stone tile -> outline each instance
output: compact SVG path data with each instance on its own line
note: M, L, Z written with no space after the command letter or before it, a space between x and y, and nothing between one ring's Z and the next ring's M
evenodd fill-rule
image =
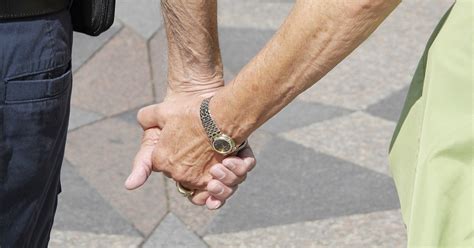
M395 127L395 123L378 118L362 112L355 112L353 114L310 125L306 127L290 131L280 136L312 149L318 152L322 152L339 158L344 159L378 172L390 175L388 165L388 149L393 131Z
M410 82L429 36L440 18L447 9L446 0L436 2L428 1L403 1L397 9L387 19L370 38L318 83L302 94L299 98L306 101L317 102L348 108L361 110L387 97L393 93L407 86Z
M230 72L237 74L243 66L247 64L260 50L272 36L274 32L273 30L259 30L247 28L231 28L221 27L219 30L219 38L223 63Z
M89 111L84 110L78 107L72 106L71 105L71 109L70 116L68 130L73 130L80 127L101 119L104 117L100 114Z
M166 248L170 247L177 248L206 248L207 246L199 237L191 231L186 228L186 227L174 214L170 213L164 219L157 228L147 241L144 243L143 248Z
M279 133L302 127L309 125L313 123L319 122L337 117L343 115L347 115L353 111L336 107L313 103L309 103L300 101L293 101L280 112L261 127L263 130L274 133Z
M258 156L265 148L266 147L270 145L269 143L275 136L275 135L265 131L261 129L259 129L252 133L248 140L251 147L253 151L255 156Z
M220 27L246 28L259 29L277 29L283 22L286 17L289 13L293 5L292 3L273 3L268 1L262 2L263 1L241 0L237 1L231 0L218 0L218 19Z
M122 24L117 20L111 27L111 28L99 36L97 37L92 37L78 32L74 32L74 38L72 54L72 70L75 71L81 66L101 48L106 43L122 28Z
M295 143L276 138L270 141L268 146L258 156L259 164L249 175L245 183L239 186L239 192L222 208L209 225L207 229L208 234L222 233L240 231L263 227L315 220L347 215L400 208L392 179L387 176L330 156L316 152Z
M86 64L75 74L74 90L72 100L73 105L80 107L85 110L91 111L109 116L140 106L153 101L153 97L148 59L147 46L144 40L127 28L124 28L108 43Z
M409 87L406 87L394 93L388 97L376 103L369 106L366 111L375 116L381 117L390 121L397 122L399 118L406 98L408 91Z
M215 215L219 210L215 211L208 210L206 207L197 206L192 204L189 200L185 198L180 194L177 191L174 180L168 179L166 180L168 199L169 197L169 208L171 212L175 215L191 230L195 232L201 236L204 232L206 227L210 222Z
M406 231L402 222L399 210L376 212L315 221L298 223L287 225L275 226L234 233L229 233L205 236L204 239L211 247L217 247L221 248L230 247L242 247L242 243L247 247L283 247L287 248L314 247L352 247L356 248L379 247L406 247Z
M81 177L77 173L75 169L71 166L69 162L64 161L61 173L62 192L59 196L59 201L57 213L55 217L54 229L64 231L81 231L93 233L97 233L123 235L140 237L138 231L129 223L107 202Z
M50 242L48 247L53 248L100 248L104 247L125 248L129 248L138 247L142 241L141 237L121 235L112 235L108 234L72 231L64 231L52 230Z
M158 31L149 42L152 73L155 95L155 101L158 102L164 101L163 100L166 95L166 91L168 83L167 76L168 69L167 65L168 61L167 54L168 52L166 35L164 27L158 30Z
M116 4L116 16L127 26L131 28L137 32L146 39L150 39L153 35L163 24L160 5L160 0L136 0L132 1L124 0L119 0Z
M110 118L84 127L70 133L66 151L66 157L82 177L119 213L145 235L149 234L167 212L167 202L164 183L162 175L157 173L152 175L144 186L134 191L128 191L124 188L123 184L131 169L132 161L139 147L142 133L141 128L137 125L132 125L118 118Z
M139 124L136 117L138 112L143 106L141 106L139 107L120 114L116 116L117 118L130 124L134 126L139 125Z

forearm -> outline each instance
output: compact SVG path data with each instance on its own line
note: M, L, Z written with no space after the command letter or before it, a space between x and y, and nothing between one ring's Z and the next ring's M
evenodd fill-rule
M259 53L241 70L233 81L216 95L211 102L210 109L223 131L229 134L239 142L246 138L253 131L274 115L290 102L299 94L315 83L325 75L367 38L398 4L399 0L343 0L325 1L299 0L295 5L289 16L275 35Z
M217 0L184 0L180 1L168 0L162 0L161 3L168 43L168 93L197 92L213 91L216 87L223 86L223 72L217 32Z

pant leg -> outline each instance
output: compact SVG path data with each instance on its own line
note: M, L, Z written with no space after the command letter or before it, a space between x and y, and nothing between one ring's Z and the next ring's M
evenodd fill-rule
M68 125L72 79L70 67L72 39L71 20L68 11L45 16L0 22L0 247L47 247L57 205L57 195L60 191L60 171L63 158Z

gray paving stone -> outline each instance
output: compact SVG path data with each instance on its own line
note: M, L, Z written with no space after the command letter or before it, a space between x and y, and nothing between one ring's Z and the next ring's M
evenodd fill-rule
M409 86L404 88L394 93L388 97L368 107L366 111L375 116L381 117L394 122L397 122L400 116L408 91Z
M295 143L276 138L269 142L269 146L257 157L259 164L249 175L245 183L239 187L239 191L220 211L208 227L208 234L232 232L264 227L314 220L332 218L340 216L399 208L398 200L392 179L387 176L361 167L346 161L316 152Z
M146 39L150 39L153 35L163 24L160 5L160 0L118 0L116 4L116 15L125 25L130 27L140 34Z
M239 72L241 68L249 62L273 35L274 31L272 30L259 30L248 28L229 28L223 27L219 29L219 38L223 62L223 63L229 71L235 74Z
M70 231L54 230L53 228L51 235L50 241L48 245L49 248L101 248L105 247L122 248L138 248L141 243L143 238L138 236L117 235L113 235L100 233L96 233L76 231Z
M111 38L122 28L122 24L118 21L116 21L109 30L97 37L93 37L85 35L80 33L74 32L74 40L72 54L72 70L75 71L81 66L98 50Z
M185 225L173 214L169 213L163 220L148 240L144 243L143 248L206 248L207 246L199 237L191 231L187 229Z
M300 101L294 101L287 106L280 112L261 127L263 130L274 133L279 133L309 125L318 122L331 119L343 115L351 114L351 110L321 104L304 102Z
M74 86L74 91L72 97L72 104L83 109L110 116L153 102L153 96L147 46L146 41L128 28L124 28L115 36L90 60L75 73Z
M106 201L100 196L98 192L87 183L66 160L63 163L61 174L62 192L59 196L59 202L54 225L54 230L69 231L82 231L94 233L113 234L141 237L135 228L127 221Z
M149 42L150 55L152 72L152 80L154 85L155 97L155 102L161 102L166 95L166 91L168 83L167 77L168 69L167 65L168 61L167 54L168 50L165 29L161 27L158 31Z
M84 110L78 107L72 106L71 105L71 109L70 116L68 130L73 130L80 127L101 119L104 117L100 114L89 111Z
M349 247L353 248L382 247L399 248L406 247L406 231L402 221L401 214L399 210L386 211L346 216L335 218L304 222L286 225L273 226L264 228L260 228L234 233L227 233L205 236L204 239L211 247L221 248L232 247L240 247L241 243L248 247L279 247L284 248L329 247L342 248Z
M293 5L292 3L263 1L245 0L241 0L237 1L233 0L218 0L218 14L219 26L224 27L247 28L260 29L258 30L267 29L277 29L288 15Z
M82 178L86 181L119 213L144 235L148 235L155 227L166 213L168 205L165 190L163 175L158 173L153 173L145 184L137 190L127 191L123 185L131 169L133 160L138 150L143 132L139 126L131 124L118 118L109 118L78 129L69 133L66 149L66 158L71 163Z
M280 136L314 150L320 152L349 161L372 170L389 175L388 156L388 149L393 131L395 127L395 123L371 115L363 112L356 112L348 115L321 122L280 134Z

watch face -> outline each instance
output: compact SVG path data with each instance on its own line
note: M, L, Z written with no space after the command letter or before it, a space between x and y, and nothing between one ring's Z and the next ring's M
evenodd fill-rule
M216 151L222 154L225 154L231 151L233 147L230 141L224 137L217 137L213 142L213 146Z

